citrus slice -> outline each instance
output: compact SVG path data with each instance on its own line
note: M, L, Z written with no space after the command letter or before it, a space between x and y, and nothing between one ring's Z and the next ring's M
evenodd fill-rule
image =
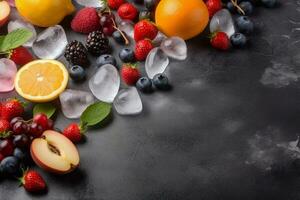
M69 76L67 70L64 65L60 62L55 60L37 60L29 63L23 66L18 72L15 79L15 88L19 95L30 101L37 102L48 102L58 97L60 93L64 91L67 85Z

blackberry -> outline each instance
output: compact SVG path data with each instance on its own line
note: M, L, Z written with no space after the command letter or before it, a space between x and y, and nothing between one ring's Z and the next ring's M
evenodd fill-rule
M88 36L86 42L86 46L89 52L94 55L97 56L103 55L104 54L108 54L110 51L109 41L107 37L106 37L102 31L92 31Z
M89 61L87 55L87 51L83 44L81 42L74 40L67 45L64 55L67 61L74 65L76 65L85 66L89 64Z

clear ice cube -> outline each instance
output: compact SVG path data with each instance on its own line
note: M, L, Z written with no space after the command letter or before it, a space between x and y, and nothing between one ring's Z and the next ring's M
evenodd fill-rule
M17 29L22 28L26 29L32 32L32 36L27 42L23 44L23 46L28 47L32 47L33 44L36 39L37 35L36 31L33 25L21 19L17 19L15 20L11 20L8 24L8 32L11 32Z
M225 32L228 36L229 37L235 33L235 29L234 22L230 13L227 9L223 9L219 11L213 16L213 17L210 22L210 32L212 33L217 31L220 32Z
M118 24L118 28L122 31L126 33L126 35L132 38L134 37L134 25L131 21L125 20L121 21Z
M8 92L13 90L14 88L14 82L15 76L17 72L17 68L15 64L12 60L5 58L1 58L0 61L0 92Z
M101 101L109 103L113 102L113 101L119 90L120 84L120 77L118 72L115 66L108 64L101 66L96 72L89 82L89 87L95 97Z
M113 104L118 114L123 115L135 115L141 113L143 108L142 102L137 90L135 87L131 87L129 88L123 89L119 92L114 101Z
M167 56L168 56L174 59L181 60L185 60L187 57L187 46L185 42L182 38L178 37L171 37L163 40L161 44L161 48Z
M66 35L64 30L62 26L58 25L55 26L51 27L50 27L46 29L38 35L36 40L33 44L33 50L36 56L42 59L57 59L64 51L67 44L68 44Z
M95 98L91 92L81 91L80 90L66 89L59 97L62 111L65 116L66 117L72 119L80 118L80 117L83 112L87 107L95 102Z
M77 3L83 6L88 7L102 8L105 7L105 3L104 5L103 1L99 0L75 0Z
M163 73L169 64L169 59L167 55L163 52L161 48L156 47L150 51L146 59L145 64L146 74L147 72L148 77L152 79L156 74Z
M162 41L167 38L167 36L163 34L163 33L159 31L157 35L153 41L152 42L154 45L155 46L157 47L161 45Z

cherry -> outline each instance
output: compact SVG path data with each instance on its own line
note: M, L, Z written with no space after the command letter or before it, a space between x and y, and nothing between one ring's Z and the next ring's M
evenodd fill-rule
M42 114L36 114L38 115L34 116L33 121L34 122L42 126L42 127L45 131L48 127L48 117L44 114L40 113Z
M23 118L21 117L15 117L10 121L10 125L11 129L12 129L15 123L19 121L23 121Z
M14 148L13 145L12 141L8 139L5 139L1 141L0 144L0 154L1 154L5 157L12 155L13 153Z
M103 33L107 36L111 36L115 30L115 28L111 25L103 27Z
M12 129L14 134L17 135L22 134L26 134L28 131L28 125L23 121L17 121L14 125Z
M30 126L29 131L30 135L36 138L36 137L40 137L42 134L44 130L42 126L39 124L35 122L33 122Z
M13 140L13 143L16 147L21 148L25 148L29 147L30 143L30 139L27 135L23 134L19 135L16 135Z

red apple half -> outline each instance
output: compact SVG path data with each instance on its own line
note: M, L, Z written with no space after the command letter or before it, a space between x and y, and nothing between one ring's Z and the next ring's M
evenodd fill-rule
M42 168L47 171L58 174L65 174L70 172L77 168L80 160L78 151L75 145L66 137L60 133L50 130L48 130L43 133L41 137L34 139L31 145L30 150L31 155L35 163Z
M8 21L10 13L11 12L10 7L7 1L0 1L0 27L2 26Z

